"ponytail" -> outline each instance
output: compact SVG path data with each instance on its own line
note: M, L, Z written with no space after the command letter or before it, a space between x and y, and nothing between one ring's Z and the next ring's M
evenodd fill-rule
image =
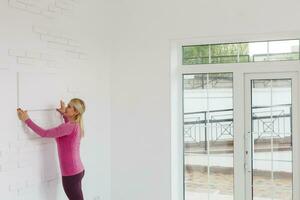
M85 137L84 136L84 127L83 118L82 114L79 118L80 132L81 138Z
M73 106L78 113L74 118L77 123L79 123L80 129L80 134L81 138L84 137L85 134L84 133L83 116L84 111L85 113L85 104L83 100L76 98L73 99L72 98L69 104Z

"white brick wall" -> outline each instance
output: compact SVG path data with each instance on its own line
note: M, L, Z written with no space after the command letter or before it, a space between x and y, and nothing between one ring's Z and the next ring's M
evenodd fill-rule
M102 101L106 102L109 97L107 89L99 85L108 85L108 78L103 81L97 77L95 72L101 74L99 69L101 65L106 72L107 70L102 61L91 61L88 56L90 52L95 53L99 48L97 43L98 39L92 42L92 48L87 49L85 41L90 35L80 33L82 22L74 23L74 18L78 19L90 13L86 11L78 12L83 1L77 0L5 0L0 2L0 19L5 19L0 25L1 30L0 39L0 91L1 95L0 102L1 107L0 124L0 199L11 200L67 200L63 191L55 141L52 139L39 137L17 119L16 108L20 107L28 110L30 117L42 127L49 128L62 123L62 119L55 109L61 98L67 102L71 97L81 97L87 102L93 102L86 105L90 109L86 115L87 119L101 118L105 119L109 114L101 109L110 106L106 103L98 104ZM87 121L85 125L87 134L92 133L82 142L82 159L85 165L86 173L84 180L84 193L87 200L99 199L108 200L110 191L98 185L109 185L109 162L105 164L107 160L103 155L108 154L109 144L100 137L107 137L109 133L108 123L104 122L102 127L96 127L90 124L100 124ZM94 156L104 153L100 158ZM96 151L86 154L91 150ZM91 4L91 9L95 6ZM91 29L95 26L91 24ZM95 143L98 139L99 143Z
M39 15L43 17L56 18L62 15L69 15L77 4L77 1L69 0L49 0L45 1L31 0L8 0L8 5L13 8L16 9L33 14Z

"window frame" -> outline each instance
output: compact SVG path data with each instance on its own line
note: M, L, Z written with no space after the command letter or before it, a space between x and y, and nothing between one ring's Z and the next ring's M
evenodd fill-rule
M198 64L196 65L182 65L182 46L195 44L220 43L230 43L252 41L290 40L290 38L299 38L300 32L289 33L266 34L260 35L226 36L208 37L196 39L192 39L172 40L170 47L171 56L170 63L170 86L171 108L170 119L171 131L171 192L172 200L184 200L184 140L182 132L183 126L183 91L182 74L205 73L212 73L233 72L233 109L234 133L241 133L235 135L234 148L234 199L245 199L246 192L245 189L245 171L244 166L245 160L245 156L239 152L245 152L245 144L237 144L236 141L244 141L245 124L244 117L245 102L244 95L239 95L244 93L244 80L245 74L251 73L286 72L295 72L300 73L300 60L261 62L237 63ZM300 172L294 171L297 178L295 181L296 185L300 185ZM296 155L300 155L300 150L299 145L293 147ZM300 192L294 189L294 199L300 198ZM295 165L300 166L300 159L294 159ZM300 136L295 135L293 139L300 142ZM297 110L300 114L300 105ZM298 132L299 130L298 124L296 124ZM237 176L243 174L243 176Z

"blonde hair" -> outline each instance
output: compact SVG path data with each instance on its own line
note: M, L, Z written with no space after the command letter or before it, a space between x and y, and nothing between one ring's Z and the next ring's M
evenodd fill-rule
M81 138L84 137L84 133L83 118L83 114L85 111L85 107L86 109L84 101L78 98L74 98L70 100L69 105L73 107L75 111L79 112L74 117L75 122L79 123L81 132Z

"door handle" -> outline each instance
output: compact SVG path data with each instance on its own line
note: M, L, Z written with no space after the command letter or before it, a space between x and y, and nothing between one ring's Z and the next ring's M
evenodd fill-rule
M245 137L245 155L244 166L245 170L247 173L251 173L251 155L252 141L249 141L250 136L251 132L249 131L247 131L247 133Z

